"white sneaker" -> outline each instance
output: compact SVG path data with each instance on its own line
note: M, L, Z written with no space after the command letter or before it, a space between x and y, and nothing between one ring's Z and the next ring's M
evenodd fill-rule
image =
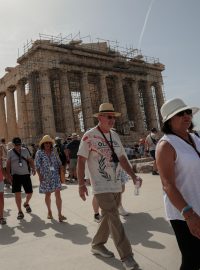
M126 211L123 207L124 206L119 206L118 209L120 215L123 216L128 216L129 214L130 213Z

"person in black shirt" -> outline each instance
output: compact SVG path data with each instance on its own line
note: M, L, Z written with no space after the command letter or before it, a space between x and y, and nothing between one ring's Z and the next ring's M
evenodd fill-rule
M78 135L75 133L73 133L72 136L72 140L67 146L67 151L69 162L69 181L72 182L73 182L73 179L77 179L76 171L77 159L77 153L79 148L80 142L79 138L78 140Z

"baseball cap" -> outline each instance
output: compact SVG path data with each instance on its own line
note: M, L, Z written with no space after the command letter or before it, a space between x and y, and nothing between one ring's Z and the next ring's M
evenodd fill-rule
M20 138L19 137L15 137L12 139L12 143L16 145L19 144L23 143L22 142Z

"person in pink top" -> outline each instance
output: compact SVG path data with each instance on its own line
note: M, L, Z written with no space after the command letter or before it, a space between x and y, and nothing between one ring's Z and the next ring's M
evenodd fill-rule
M4 188L3 173L2 158L2 152L0 152L0 225L5 225L6 223L6 221L4 217L3 218L4 206Z

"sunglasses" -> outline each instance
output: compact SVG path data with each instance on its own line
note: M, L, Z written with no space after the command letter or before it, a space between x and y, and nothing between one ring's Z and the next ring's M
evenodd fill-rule
M53 143L49 142L45 142L44 144L50 144L51 145Z
M176 114L176 116L182 117L183 116L185 115L183 114L192 115L192 110L191 109L187 109L187 110L182 111Z
M16 146L21 146L21 143L17 143L17 144L14 145Z

